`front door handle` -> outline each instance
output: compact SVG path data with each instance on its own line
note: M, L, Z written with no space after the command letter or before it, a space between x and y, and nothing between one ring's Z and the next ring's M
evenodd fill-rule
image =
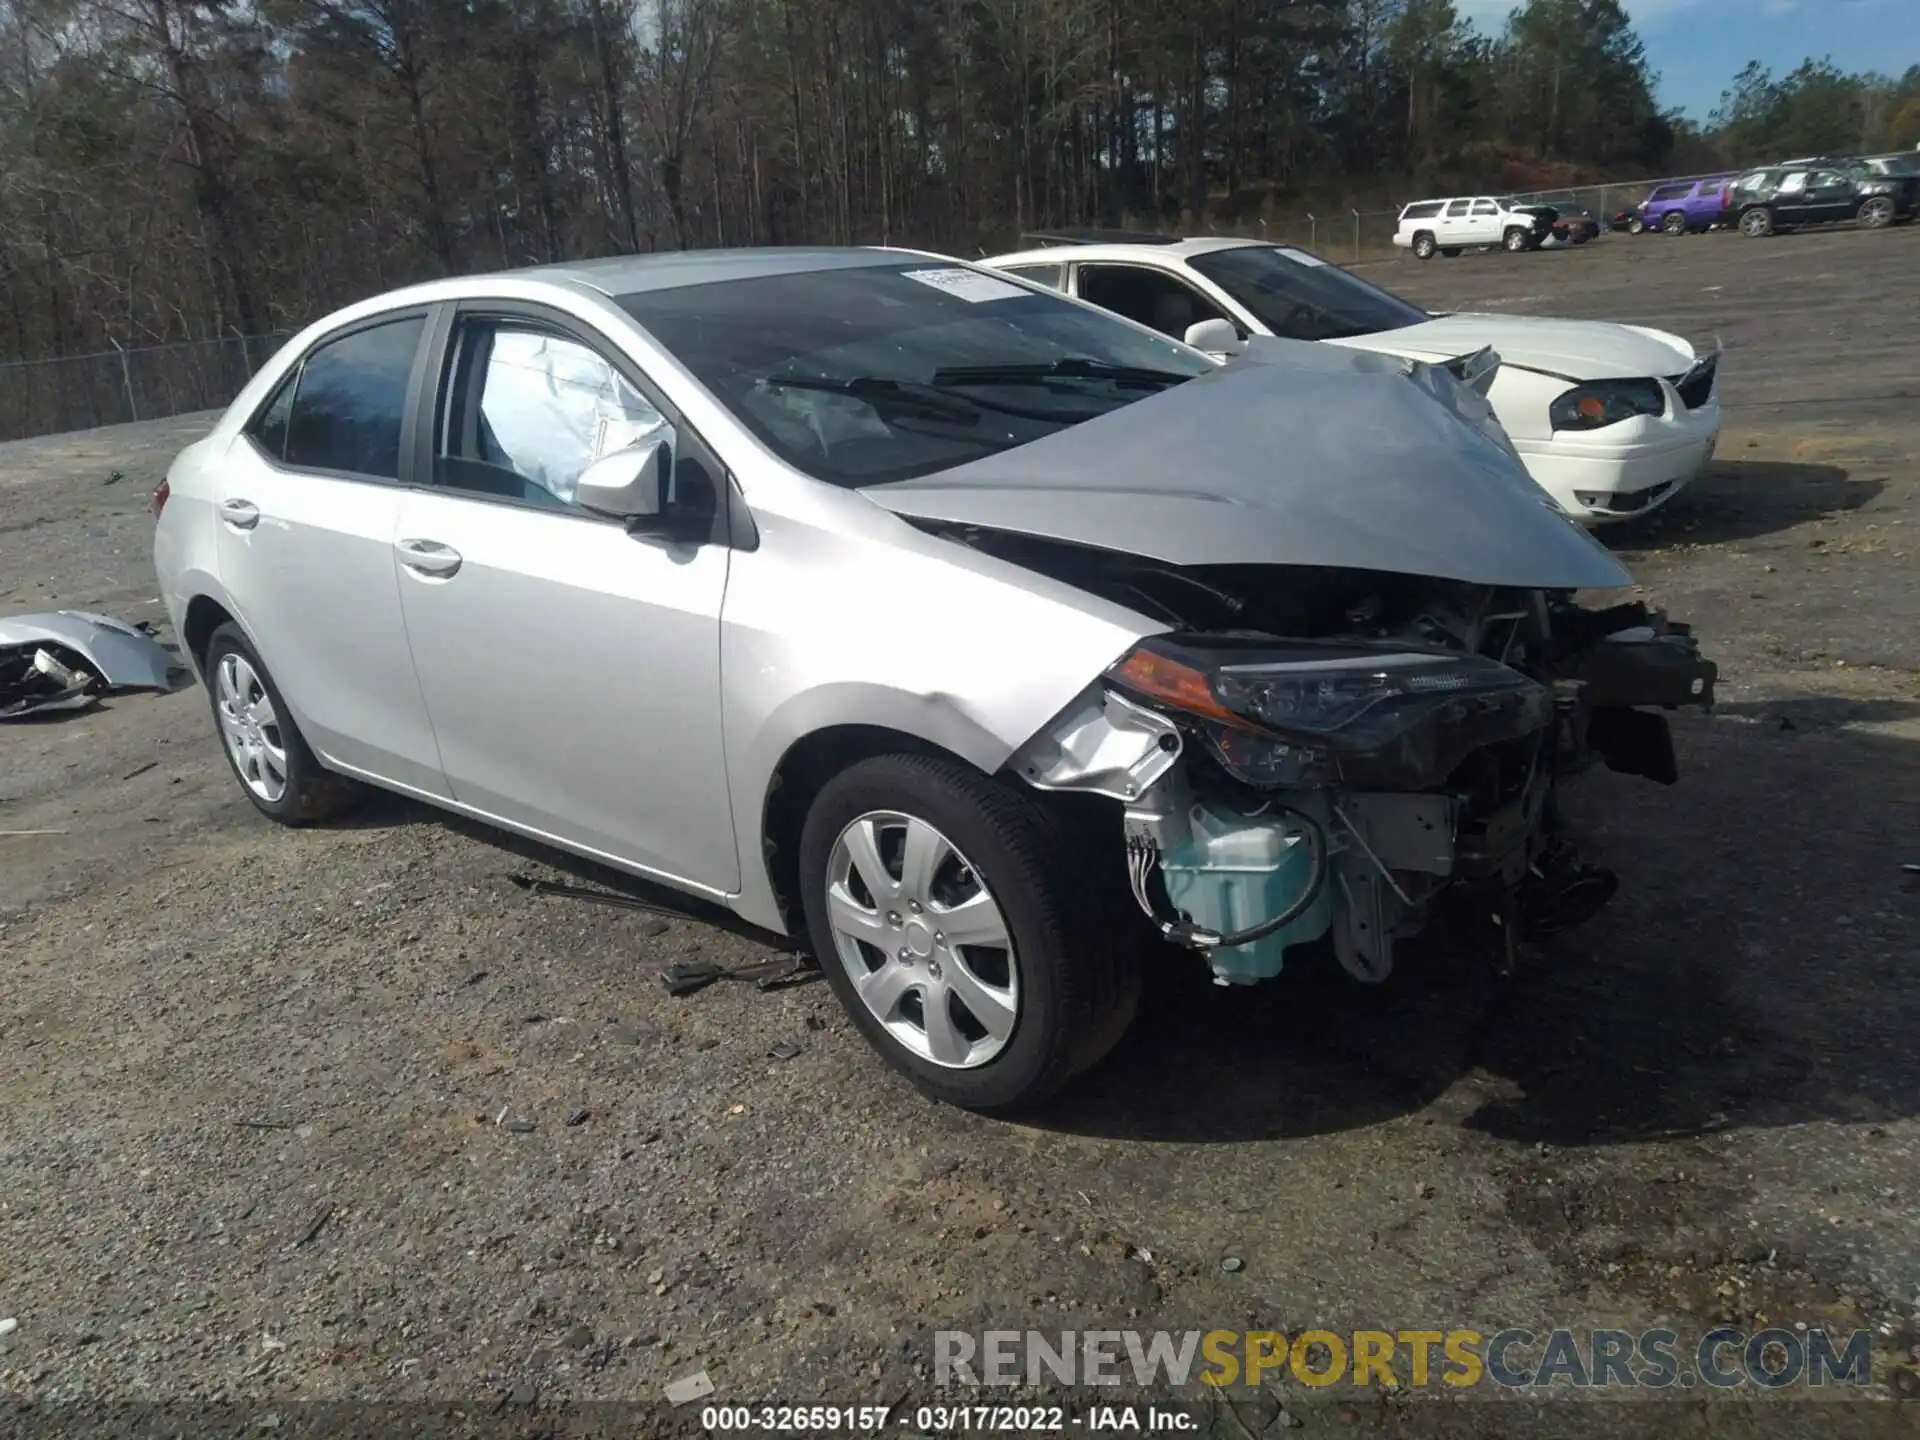
M462 557L457 551L439 542L420 539L401 540L396 547L402 564L421 575L437 578L446 578L456 573L462 564Z
M260 512L257 506L247 500L238 498L230 498L222 501L219 508L221 519L234 528L242 530L250 530L256 526L260 519Z

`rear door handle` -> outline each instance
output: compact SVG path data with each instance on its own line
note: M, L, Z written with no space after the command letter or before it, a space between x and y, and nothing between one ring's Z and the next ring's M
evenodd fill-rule
M260 512L257 506L247 500L238 498L230 498L222 501L219 507L221 519L234 528L242 530L249 530L257 526L260 519Z
M456 573L462 564L462 557L457 551L439 542L421 539L406 539L398 542L396 547L402 564L421 575L437 578L446 578Z

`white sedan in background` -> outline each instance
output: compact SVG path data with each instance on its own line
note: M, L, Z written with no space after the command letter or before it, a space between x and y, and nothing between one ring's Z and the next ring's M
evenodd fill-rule
M1086 241L1067 233L1043 248L1002 255L981 263L1110 310L1225 359L1254 334L1321 341L1439 363L1491 345L1502 361L1488 398L1532 477L1569 514L1589 525L1644 514L1678 494L1711 460L1723 419L1716 392L1718 351L1702 356L1681 336L1640 326L1506 314L1433 314L1305 251L1291 246L1225 238Z

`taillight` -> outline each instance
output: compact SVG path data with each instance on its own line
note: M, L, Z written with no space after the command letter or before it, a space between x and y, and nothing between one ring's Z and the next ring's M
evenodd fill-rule
M155 519L159 518L170 496L170 481L164 477L152 493L150 504L151 512Z

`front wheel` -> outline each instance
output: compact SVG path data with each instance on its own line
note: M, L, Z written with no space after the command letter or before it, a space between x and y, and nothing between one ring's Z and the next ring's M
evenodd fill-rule
M1773 232L1774 226L1770 211L1763 207L1754 207L1742 213L1739 224L1742 234L1750 238L1764 238Z
M1505 233L1503 243L1506 250L1511 253L1521 253L1530 247L1530 234L1526 229L1519 227L1511 227Z
M230 622L217 628L209 639L203 663L214 715L230 767L256 809L281 824L300 826L341 814L364 796L363 786L324 769L310 750L263 662L238 626Z
M1858 209L1857 218L1861 225L1868 228L1882 228L1892 223L1896 215L1896 206L1891 198L1884 196L1869 197Z
M1637 235L1644 233L1647 227L1642 218L1635 216L1627 222L1627 229L1630 234Z
M949 759L897 753L861 761L828 781L809 811L800 840L800 873L809 937L826 977L855 1024L882 1055L930 1096L971 1110L1000 1111L1035 1103L1099 1059L1118 1041L1139 998L1139 954L1133 947L1100 942L1101 918L1087 911L1086 860L1028 794Z

